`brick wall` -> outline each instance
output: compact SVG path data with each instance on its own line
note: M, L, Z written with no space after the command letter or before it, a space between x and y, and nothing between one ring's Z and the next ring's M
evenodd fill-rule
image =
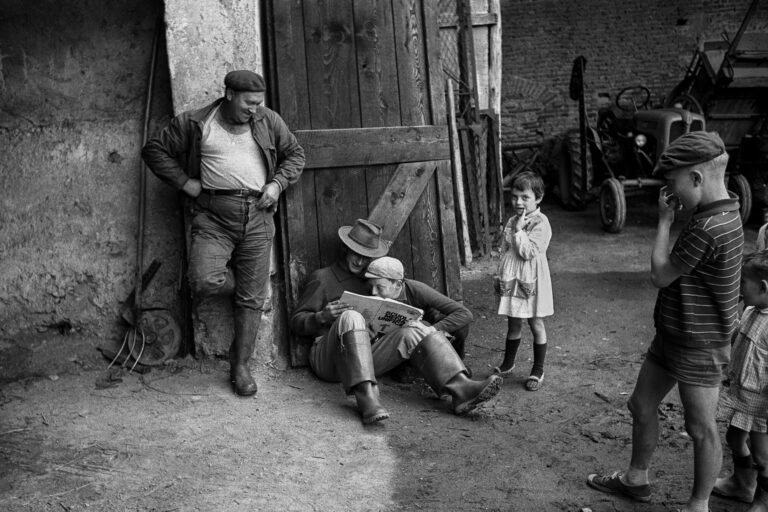
M599 107L611 102L622 88L642 84L651 89L653 102L659 104L682 77L697 45L706 40L717 39L724 30L733 37L737 31L752 0L654 0L646 2L616 2L612 0L559 1L553 0L502 0L502 122L503 144L543 142L578 124L577 102L570 99L568 92L572 61L579 55L586 56L585 89L588 111L592 116ZM768 30L768 5L761 5L750 23L749 30Z

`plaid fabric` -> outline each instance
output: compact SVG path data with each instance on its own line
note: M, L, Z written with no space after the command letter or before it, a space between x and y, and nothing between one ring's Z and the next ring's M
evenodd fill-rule
M739 412L764 419L768 418L768 310L760 310L753 307L749 307L743 312L741 326L734 342L728 372L730 383L725 401L735 412Z

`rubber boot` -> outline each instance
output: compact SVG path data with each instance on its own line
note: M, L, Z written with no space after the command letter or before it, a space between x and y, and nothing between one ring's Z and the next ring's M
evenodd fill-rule
M740 457L733 457L734 467L734 471L730 476L717 479L712 492L717 495L723 497L748 503L753 501L757 487L757 470L752 467L752 460L750 456Z
M466 338L468 337L469 329L469 325L467 325L453 332L452 335L451 344L461 359L464 360L466 356Z
M768 512L768 478L762 477L758 477L758 488L751 506L746 512Z
M235 393L241 396L251 396L257 393L257 385L250 372L249 361L253 353L257 334L261 319L261 310L236 309L234 313L234 339L229 349L230 377Z
M338 368L343 387L346 393L355 395L363 424L369 424L381 421L389 418L389 414L379 402L379 393L375 374L371 349L370 336L367 330L349 331L342 335L339 350Z
M498 394L503 379L497 375L492 375L483 380L473 380L468 377L467 370L461 359L445 336L440 333L434 333L425 337L414 350L410 359L412 365L421 372L426 382L435 392L439 396L446 392L451 395L454 415L464 415Z

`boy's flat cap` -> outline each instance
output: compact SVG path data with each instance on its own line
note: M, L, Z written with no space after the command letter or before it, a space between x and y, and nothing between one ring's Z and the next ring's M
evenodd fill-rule
M683 135L673 141L660 156L653 172L654 177L675 169L686 167L706 162L726 152L725 144L716 132L694 131Z
M245 70L236 70L228 73L225 77L224 82L226 87L235 91L261 92L265 91L265 82L261 75L251 71Z
M389 256L385 256L372 260L368 266L364 275L365 278L385 278L393 280L404 280L404 268L402 263L397 259Z

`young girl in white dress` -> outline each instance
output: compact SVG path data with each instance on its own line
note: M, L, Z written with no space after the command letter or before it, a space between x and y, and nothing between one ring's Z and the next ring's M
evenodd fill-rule
M500 296L498 314L508 316L504 359L500 366L494 368L494 372L504 376L510 374L513 370L522 335L522 321L526 319L533 335L533 367L524 387L530 391L537 391L543 382L547 340L544 318L554 314L552 288L546 252L553 234L548 219L538 208L544 194L544 182L538 174L526 170L514 177L512 184L512 203L515 213L506 224L501 249L502 255L496 279L496 292Z

